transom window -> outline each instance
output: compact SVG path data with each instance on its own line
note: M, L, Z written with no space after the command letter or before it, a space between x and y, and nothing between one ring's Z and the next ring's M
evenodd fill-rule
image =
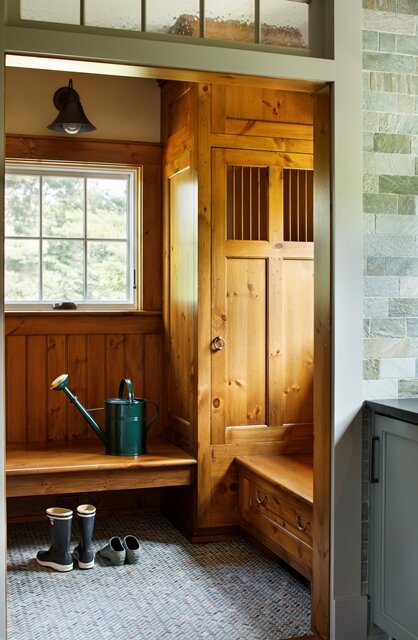
M95 0L20 0L20 16L24 20L73 24L91 27L101 27L168 35L225 41L229 41L305 49L310 45L308 37L309 25L309 4L312 0L243 0L226 2L222 0L138 0L120 0L114 3Z
M5 186L5 304L20 307L51 307L54 303L71 302L86 308L117 307L136 308L136 198L137 170L123 168L77 167L42 163L24 164L7 163Z

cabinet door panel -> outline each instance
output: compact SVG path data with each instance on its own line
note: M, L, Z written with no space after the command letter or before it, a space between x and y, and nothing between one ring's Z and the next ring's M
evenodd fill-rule
M417 496L418 478L418 427L390 418L376 415L376 434L379 439L378 468L378 482L372 486L372 528L371 535L372 557L370 576L370 590L374 623L399 640L416 640L418 636L418 611L417 604L418 582L418 500Z
M271 431L280 429L285 424L312 424L313 329L313 242L284 241L283 213L284 209L283 183L285 169L292 167L306 172L311 170L312 159L309 155L215 149L213 153L212 220L212 340L219 336L224 339L212 345L212 444L220 444L241 438L254 442L272 439Z

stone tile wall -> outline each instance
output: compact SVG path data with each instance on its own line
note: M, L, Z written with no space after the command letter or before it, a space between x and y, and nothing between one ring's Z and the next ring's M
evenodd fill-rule
M406 397L418 394L418 139L418 0L363 0L364 100L364 398Z
M371 399L418 396L418 100L418 0L363 0L364 148L364 398ZM369 487L368 483L370 416L365 410L363 428L362 581L363 593L368 593L368 563Z

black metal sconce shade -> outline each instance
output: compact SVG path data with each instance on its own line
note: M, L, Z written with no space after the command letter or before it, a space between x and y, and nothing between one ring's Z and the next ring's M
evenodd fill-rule
M68 86L59 88L55 93L53 99L54 104L59 113L56 118L47 128L54 131L75 134L81 132L89 132L97 129L88 119L85 114L81 104L79 94L73 88L72 81L70 78Z

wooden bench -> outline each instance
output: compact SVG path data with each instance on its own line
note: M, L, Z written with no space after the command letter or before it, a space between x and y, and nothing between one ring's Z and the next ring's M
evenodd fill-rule
M189 485L195 483L195 470L197 463L195 458L164 439L149 441L147 453L137 457L111 456L105 454L103 446L99 440L88 440L72 442L57 442L27 447L8 445L6 456L6 497L28 496L126 489L137 489Z
M312 456L308 454L294 454L290 455L260 455L239 457L235 459L239 466L239 497L240 525L253 538L278 556L310 580L312 576L312 532L313 510L313 477Z

